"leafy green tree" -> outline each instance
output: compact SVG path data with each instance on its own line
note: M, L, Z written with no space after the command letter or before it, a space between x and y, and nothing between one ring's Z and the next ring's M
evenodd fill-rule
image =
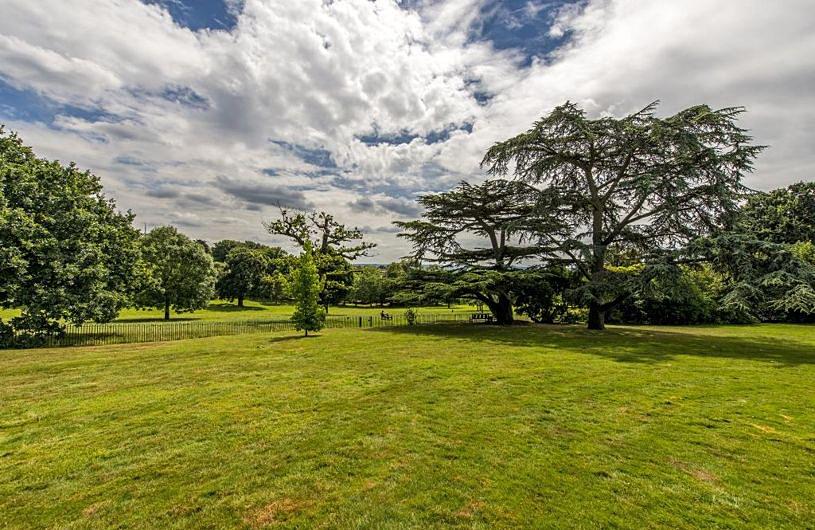
M385 273L381 268L373 266L366 266L354 271L352 292L350 296L354 303L366 304L371 305L375 304L384 305L386 298L386 282Z
M721 298L722 309L735 315L760 320L783 320L792 315L815 315L815 262L809 261L807 250L811 242L801 242L794 244L779 243L757 239L752 234L731 231L712 238L700 240L693 247L699 255L708 255L715 270L725 277L725 293Z
M765 193L754 193L737 213L732 224L713 237L698 241L693 249L699 255L710 255L716 271L724 277L724 293L720 298L721 308L731 320L798 321L815 319L815 260L809 259L806 249L815 243L815 183L799 183Z
M239 307L244 307L244 301L247 296L258 296L261 291L263 279L269 272L270 260L261 249L253 249L246 246L237 246L227 254L225 262L226 267L216 284L216 291L219 297L231 301L237 299Z
M0 126L0 306L22 308L22 315L0 326L8 339L14 331L36 335L63 329L66 322L78 325L89 320L104 322L115 318L119 310L129 303L133 290L138 252L136 245L138 233L132 226L133 214L116 212L114 201L105 198L99 178L70 164L65 166L56 161L41 160L15 133L7 134Z
M526 281L521 281L515 286L517 313L526 315L533 321L539 323L552 323L563 320L568 311L568 293L574 282L573 273L564 267L555 266L547 269L537 269L535 274L527 274L522 278Z
M800 182L787 187L751 196L739 213L738 230L751 235L756 239L778 243L815 242L815 182Z
M604 117L590 120L574 103L567 102L539 120L526 132L490 147L481 163L491 175L513 175L517 180L540 186L542 207L551 215L565 223L566 231L544 231L539 234L547 261L572 265L585 279L579 299L589 307L588 328L603 329L606 313L633 293L639 285L675 264L678 252L692 240L715 232L734 214L747 191L741 182L762 147L751 144L751 138L736 122L743 108L712 109L704 105L691 107L667 118L655 116L656 103L624 118ZM644 265L640 275L616 275L607 268L609 254L630 252L632 262Z
M641 289L616 307L610 314L609 321L628 323L666 325L684 325L723 322L744 322L748 319L743 314L723 312L720 300L726 291L724 278L707 263L697 266L681 266L674 277L660 277L652 279L647 289Z
M324 327L325 321L325 314L319 303L320 282L316 265L314 261L310 242L306 241L298 265L293 274L291 289L294 297L296 306L292 318L297 330L302 330L307 337L309 331L318 331Z
M262 277L258 293L259 298L268 302L279 303L291 298L291 292L290 281L291 269L286 268L284 273L284 269L274 270L271 274L266 274Z
M143 267L143 276L141 289L136 298L139 307L152 307L164 309L164 320L170 320L170 310L180 313L206 308L214 294L215 270L212 258L199 244L180 233L173 227L165 226L156 228L141 238L140 244Z
M315 261L321 281L320 302L327 314L329 306L339 305L345 301L353 286L353 269L350 262L341 256L329 253L323 253L319 254L315 254Z
M363 241L363 233L357 228L350 228L339 222L330 214L323 212L293 213L285 209L281 209L279 218L263 224L270 234L288 237L304 250L307 243L311 245L321 282L320 300L327 314L329 306L343 301L352 287L354 276L349 262L366 255L376 244Z
M211 252L213 259L217 262L225 262L229 253L236 248L241 247L258 250L272 248L256 242L252 241L221 240L212 245Z
M535 273L515 266L525 260L534 258L544 250L529 238L535 234L561 229L555 219L541 214L537 202L537 191L526 184L518 181L489 180L478 186L464 182L451 191L421 196L418 200L425 209L424 220L394 223L404 231L398 235L409 240L413 243L415 259L440 265L440 269L418 269L414 275L424 292L443 293L444 298L463 297L472 298L486 304L499 324L513 323L513 307L520 283L528 282Z
M291 255L275 247L268 247L263 250L268 259L268 265L265 273L263 276L257 295L261 299L266 301L279 303L291 299L290 284L290 279L293 271L297 266L299 262L299 257Z

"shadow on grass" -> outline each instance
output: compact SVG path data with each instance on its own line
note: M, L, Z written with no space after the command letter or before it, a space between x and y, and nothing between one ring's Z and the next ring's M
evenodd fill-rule
M268 308L261 306L248 306L240 307L235 304L227 303L221 302L223 303L213 303L208 305L207 309L209 310L223 312L234 312L257 311L266 311Z
M314 335L310 335L307 337L301 334L297 335L289 335L277 337L273 337L269 339L268 343L279 343L286 342L295 341L303 339L309 339L313 337L318 337Z
M507 327L489 326L478 326L470 324L438 324L409 327L393 327L371 328L366 332L405 334L434 337L444 337L470 341L489 342L526 347L544 347L594 355L626 363L656 363L669 361L679 355L759 361L776 363L780 366L795 366L805 364L815 364L815 344L790 340L786 338L718 336L704 333L704 328L677 328L677 331L636 328L614 327L600 332L587 330L581 326L541 325L520 325Z
M166 320L162 317L130 317L128 318L122 318L114 320L113 323L166 323L181 322L198 321L203 320L199 317L172 317L170 320Z

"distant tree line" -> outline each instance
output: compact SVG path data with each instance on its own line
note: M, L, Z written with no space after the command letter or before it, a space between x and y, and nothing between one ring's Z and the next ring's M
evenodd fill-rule
M39 339L74 323L111 321L123 307L159 308L168 320L171 314L203 309L215 296L244 305L245 299L297 303L298 330L316 331L332 306L346 303L384 306L448 305L464 300L486 307L500 324L510 324L519 312L538 322L586 322L590 329L602 329L607 322L670 324L766 321L812 321L815 310L815 183L801 183L766 193L749 190L742 182L761 150L736 122L743 109L695 106L664 119L655 116L655 104L626 117L589 119L579 107L567 102L536 122L530 130L490 147L481 163L490 178L477 184L464 182L449 191L418 197L424 213L421 219L396 223L413 247L409 257L385 266L353 265L373 248L359 229L346 226L328 213L283 211L264 226L271 235L285 238L300 248L299 256L253 241L193 241L173 227L157 227L145 235L133 228L133 212L120 213L92 173L37 157L15 134L0 129L0 307L21 309L21 315L0 323L0 343Z
M292 256L281 249L249 241L220 240L210 247L206 241L194 241L171 226L158 227L143 235L133 227L133 212L119 213L113 201L105 197L98 177L77 167L39 158L17 135L0 128L0 307L20 309L21 315L0 322L0 345L41 342L48 334L61 332L68 325L80 325L86 321L105 322L115 319L121 309L129 307L162 309L165 320L174 312L183 313L205 308L216 295L242 306L247 298L272 302L297 301L296 314L308 331L318 329L319 315L302 316L313 291L324 315L330 305L343 302L353 286L354 276L350 260L363 255L374 245L362 241L361 231L341 225L325 212L291 214L282 210L280 219L269 224L270 232L290 237L300 243L309 260ZM306 271L316 262L316 280Z

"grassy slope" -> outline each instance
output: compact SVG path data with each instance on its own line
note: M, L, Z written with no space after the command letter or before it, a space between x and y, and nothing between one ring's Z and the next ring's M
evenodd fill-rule
M74 349L0 352L0 527L107 528L112 526L173 528L291 526L422 527L448 525L471 527L561 526L566 527L806 527L815 517L815 327L789 325L705 328L614 328L600 335L575 328L518 327L509 329L463 325L328 331L313 339L256 335L156 344Z
M294 305L267 305L257 302L246 300L244 308L239 308L236 303L231 303L224 301L215 301L205 310L182 314L172 313L171 320L242 320L284 318L290 317L294 309ZM379 315L381 311L393 314L403 314L406 308L352 307L329 307L329 316L358 316ZM117 321L128 322L145 322L163 320L163 310L153 309L146 310L126 309L121 312ZM417 308L421 311L429 313L443 313L451 310L445 306ZM19 310L13 309L0 309L0 318L8 319L19 314ZM451 308L455 311L472 311L475 307L467 305L458 305Z

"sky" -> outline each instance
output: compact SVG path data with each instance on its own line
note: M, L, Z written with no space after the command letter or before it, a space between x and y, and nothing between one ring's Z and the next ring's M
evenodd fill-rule
M417 195L447 190L463 179L473 182L486 178L478 164L489 145L527 130L536 119L567 100L575 101L591 116L623 116L659 99L659 114L667 116L694 104L747 107L740 124L750 129L757 143L768 146L745 183L759 190L815 179L815 5L811 0L579 0L35 0L0 0L0 123L17 133L42 156L76 164L97 174L120 209L133 209L138 227L172 224L192 237L214 241L226 238L285 243L265 232L261 222L275 217L279 207L326 210L345 223L360 227L379 247L363 261L385 263L409 253L405 241L397 240L392 221L418 217Z

